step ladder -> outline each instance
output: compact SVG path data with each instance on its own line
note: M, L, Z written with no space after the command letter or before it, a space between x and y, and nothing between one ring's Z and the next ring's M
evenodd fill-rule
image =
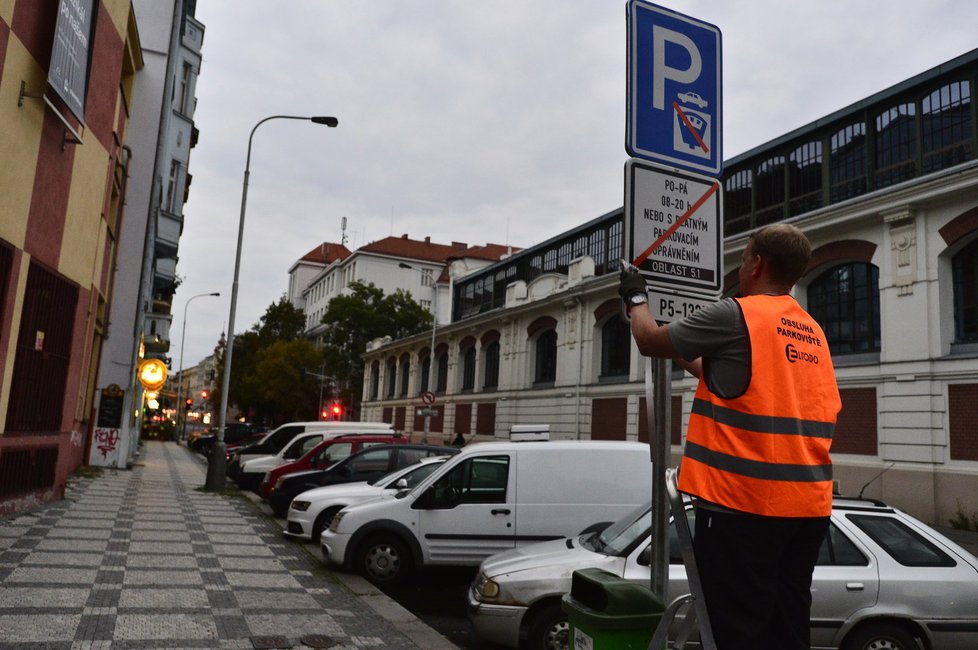
M681 554L686 571L690 593L679 597L672 601L665 610L647 650L660 650L667 648L678 650L684 649L694 628L698 628L700 645L703 650L716 650L716 644L712 632L693 550L692 536L682 497L677 488L677 469L667 468L665 474L665 481L672 517L676 526ZM685 612L685 616L674 641L667 646L669 631L679 612Z

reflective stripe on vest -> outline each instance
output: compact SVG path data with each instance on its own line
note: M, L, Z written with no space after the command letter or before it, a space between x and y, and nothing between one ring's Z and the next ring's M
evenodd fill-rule
M767 516L788 517L822 517L831 513L832 469L829 453L836 417L841 406L825 335L819 326L790 296L753 296L737 301L743 313L751 344L751 381L743 395L726 400L712 393L703 374L693 404L678 489L728 508Z

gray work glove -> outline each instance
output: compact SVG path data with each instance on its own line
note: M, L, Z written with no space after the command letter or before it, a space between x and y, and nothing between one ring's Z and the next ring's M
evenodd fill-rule
M618 292L622 299L627 303L629 298L636 294L645 295L647 290L645 278L640 274L635 271L629 270L623 270L620 274L620 283Z

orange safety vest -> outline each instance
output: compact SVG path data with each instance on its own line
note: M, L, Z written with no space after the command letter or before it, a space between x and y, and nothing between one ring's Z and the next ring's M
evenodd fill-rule
M727 400L711 393L702 372L691 413L678 486L680 491L735 510L773 517L829 517L832 505L832 466L829 454L835 423L841 404L827 341L821 327L789 296L758 295L737 299L748 329L751 354L751 377L745 393Z

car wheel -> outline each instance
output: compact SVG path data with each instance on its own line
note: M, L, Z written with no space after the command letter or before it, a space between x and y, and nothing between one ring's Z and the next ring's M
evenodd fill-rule
M319 514L314 522L312 530L312 540L315 544L319 542L321 534L330 524L334 516L341 508L339 505L334 507L328 508Z
M528 650L567 650L569 646L569 627L567 615L562 609L559 602L554 602L546 605L534 614L529 629L527 644Z
M411 561L406 546L396 537L392 535L379 535L363 541L358 550L356 565L359 572L370 581L380 584L392 584L401 580L410 570Z
M848 636L843 646L844 650L917 650L919 647L913 635L904 628L892 623L880 622L878 623L869 623L858 628Z

